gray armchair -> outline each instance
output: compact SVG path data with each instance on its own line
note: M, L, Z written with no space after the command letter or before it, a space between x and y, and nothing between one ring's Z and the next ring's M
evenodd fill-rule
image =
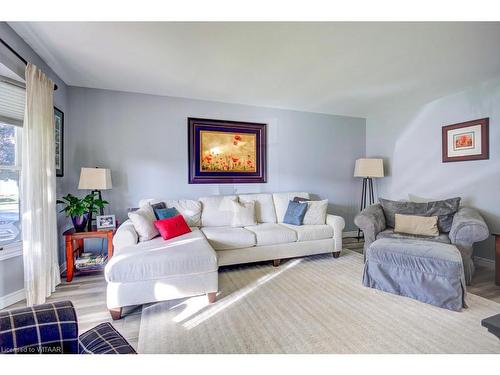
M380 204L375 204L368 207L356 216L354 220L355 224L363 231L365 240L364 247L365 252L371 243L380 238L416 238L439 242L450 243L456 246L461 254L463 262L466 283L470 285L474 271L474 266L472 258L473 248L474 243L487 239L489 235L489 230L484 220L478 211L472 208L465 207L461 207L453 217L451 228L449 233L442 233L437 237L422 237L398 233L394 233L393 229L387 227L384 211Z

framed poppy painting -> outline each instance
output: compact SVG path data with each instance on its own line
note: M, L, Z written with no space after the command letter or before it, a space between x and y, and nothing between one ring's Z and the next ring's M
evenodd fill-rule
M489 159L489 118L484 118L476 120L444 126L442 128L442 157L443 162L448 162L461 161Z
M189 184L208 183L267 183L266 166L266 124L194 118L188 118L189 180Z

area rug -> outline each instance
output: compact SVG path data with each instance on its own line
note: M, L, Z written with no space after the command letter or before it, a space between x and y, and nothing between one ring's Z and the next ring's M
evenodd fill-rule
M449 311L406 298L363 287L361 283L363 264L362 255L346 250L339 259L324 255L288 260L276 268L269 264L256 264L226 268L220 271L218 302L208 306L205 296L152 304L143 308L138 347L139 353L500 353L500 341L480 325L481 319L500 312L500 304L469 293L467 297L468 308L460 312Z

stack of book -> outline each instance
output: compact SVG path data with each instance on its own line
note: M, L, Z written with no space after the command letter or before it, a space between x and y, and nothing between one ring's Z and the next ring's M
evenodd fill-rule
M95 270L102 269L106 263L107 259L107 255L98 254L94 254L88 255L88 253L84 253L81 257L76 259L75 264L75 268L80 271L90 271Z

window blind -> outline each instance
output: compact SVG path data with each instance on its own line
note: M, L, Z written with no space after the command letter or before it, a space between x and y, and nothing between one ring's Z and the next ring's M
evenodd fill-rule
M22 126L23 122L25 107L25 89L14 84L6 82L0 76L0 121L17 126Z

